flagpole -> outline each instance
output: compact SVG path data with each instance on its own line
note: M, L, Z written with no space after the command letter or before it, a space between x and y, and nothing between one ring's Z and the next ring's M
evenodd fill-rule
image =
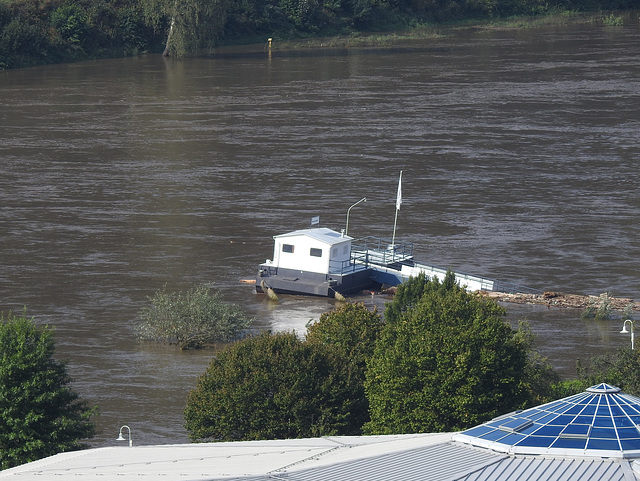
M402 171L400 171L397 194L395 215L393 232L392 243L391 245L395 253L395 241L396 229L398 213L400 206L402 202L401 197L401 189Z

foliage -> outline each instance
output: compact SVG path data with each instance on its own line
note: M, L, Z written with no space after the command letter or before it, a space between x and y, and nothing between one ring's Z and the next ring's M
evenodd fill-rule
M198 380L197 387L189 394L185 411L185 425L192 440L206 440L221 441L298 438L342 434L357 434L361 423L358 406L358 382L351 374L351 365L328 345L304 343L292 333L265 334L245 339L227 347L213 360L204 375Z
M5 469L61 452L75 450L84 447L78 440L94 436L95 428L89 419L95 413L95 409L89 409L69 387L70 379L67 373L65 364L53 358L55 348L52 331L46 327L38 327L33 320L26 318L24 313L19 317L10 313L0 315L0 469Z
M542 357L538 352L533 349L534 337L527 322L521 321L515 334L519 345L527 351L528 355L524 371L520 379L521 385L527 394L527 399L522 408L540 405L565 396L557 396L557 385L561 382L560 377L549 362L547 358Z
M73 3L69 3L61 6L54 11L51 16L51 26L56 29L63 39L71 44L79 45L83 39L88 29L87 20L88 20L86 12L78 5Z
M222 35L230 6L230 0L140 0L142 5L144 14L148 21L155 29L167 32L165 55L177 57L195 54L213 49Z
M634 304L633 302L625 306L625 307L622 313L622 319L625 320L633 320L634 318Z
M383 326L381 318L376 309L369 311L365 305L361 303L357 304L347 303L330 312L322 314L318 322L311 323L307 327L306 341L313 344L323 344L330 345L342 351L342 355L350 360L364 374L367 360L371 357L377 339Z
M604 292L597 298L590 298L587 306L581 314L581 319L591 318L595 318L595 320L606 320L611 318L612 310L611 300L608 293Z
M150 300L152 306L142 308L139 314L140 322L135 326L139 339L148 340L179 345L181 349L200 348L207 344L219 341L230 341L239 335L253 320L247 319L239 306L224 302L218 292L213 293L209 287L202 285L184 292L167 292L165 288L158 290Z
M283 40L319 36L347 35L405 29L417 25L461 21L472 19L494 22L517 16L537 16L553 14L561 18L565 12L604 11L640 8L640 0L432 0L428 1L408 0L191 0L0 0L0 69L63 61L125 55L161 50L164 43L168 55L178 57L209 52L220 43L264 42L267 37L277 38L280 45ZM603 25L622 25L623 17L617 14L601 14Z
M604 15L602 19L603 24L607 26L622 26L624 22L623 23L623 18L624 17L615 15L613 13L608 15Z
M576 381L582 386L587 387L604 382L614 385L622 389L625 393L640 396L640 351L627 348L622 348L613 353L607 354L588 359L578 364L578 377Z
M376 309L369 311L363 303L355 304L348 303L331 312L323 314L318 321L308 326L306 337L306 342L312 345L330 346L336 351L336 355L349 364L349 373L357 383L354 387L354 404L352 411L355 426L359 430L369 419L369 404L364 391L366 365L372 354L383 325L382 320Z
M502 320L505 311L494 302L469 293L451 281L451 272L442 284L436 279L427 281L422 277L409 280L403 287L400 299L411 307L407 309L400 303L390 307L386 323L369 364L365 386L370 405L371 422L365 426L365 431L371 434L448 431L466 428L522 406L527 400L527 392L522 383L527 363L527 342Z
M398 286L393 301L385 308L385 319L387 323L393 324L399 322L405 313L414 309L425 294L429 293L438 292L442 289L446 290L454 288L456 282L454 271L448 270L442 285L437 280L431 281L429 277L422 273L409 281Z

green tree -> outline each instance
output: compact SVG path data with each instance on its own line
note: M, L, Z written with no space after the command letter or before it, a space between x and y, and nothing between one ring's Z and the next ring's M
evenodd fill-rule
M371 311L362 303L355 304L347 303L330 312L321 315L319 321L309 324L305 340L310 343L318 343L332 346L340 350L343 356L347 358L364 374L366 363L373 353L376 341L379 336L383 325L382 320L376 309Z
M188 396L185 412L185 425L192 440L224 441L299 438L343 434L358 434L360 426L354 427L353 412L358 413L358 382L349 374L350 364L328 346L303 342L292 333L264 334L237 342L222 350L198 381L197 386Z
M165 288L158 290L150 300L151 306L142 308L139 314L140 320L135 327L139 339L180 345L181 349L201 348L205 345L219 341L229 341L235 338L250 325L253 319L246 318L241 308L234 304L224 302L219 292L212 292L209 287L202 285L184 292L167 292Z
M393 322L387 320L368 368L365 388L370 405L371 421L365 427L365 431L371 434L450 431L472 426L519 407L528 399L522 381L527 363L527 344L503 319L505 311L493 301L468 292L451 281L451 272L442 284L436 280L426 281L422 276L410 280L397 291L412 307L406 310L399 304L391 307Z
M0 468L5 469L58 453L82 448L81 439L90 438L95 434L95 428L90 419L96 409L90 409L69 386L70 381L65 364L53 358L55 348L52 331L46 327L40 327L23 315L19 317L9 313L0 315Z
M549 362L547 358L541 356L534 348L534 336L527 322L520 321L515 335L519 346L527 351L527 360L521 380L521 384L527 395L527 401L522 407L531 407L543 404L559 398L562 398L574 393L563 395L558 395L558 391L561 380L558 374Z
M163 55L168 56L180 57L190 54L194 54L214 48L222 35L231 4L231 0L141 0L143 11L148 21L155 29L166 30L167 38Z
M383 325L382 320L376 309L371 311L362 303L356 304L348 303L331 312L322 314L319 320L309 325L306 336L306 342L315 345L329 346L335 350L335 354L348 363L349 369L342 374L350 375L355 382L354 387L358 390L353 394L352 427L360 433L361 428L369 419L368 409L369 405L364 390L366 364L373 353L375 345Z
M620 348L615 352L593 357L587 360L578 362L577 369L578 376L573 385L584 388L604 382L620 387L625 393L640 396L640 351L628 348Z
M80 46L89 29L87 24L88 18L86 11L79 5L74 3L67 3L54 10L51 16L51 24L57 31L63 40L74 46Z

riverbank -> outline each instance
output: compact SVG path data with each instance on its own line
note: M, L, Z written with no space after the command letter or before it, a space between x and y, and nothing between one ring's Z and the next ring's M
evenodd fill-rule
M616 12L581 12L558 10L549 13L536 16L518 16L485 20L476 19L449 23L435 24L423 24L415 27L388 32L361 32L346 36L322 37L292 40L285 40L273 39L270 45L272 51L324 48L332 48L395 47L416 41L429 40L446 37L464 30L489 30L522 29L545 27L559 27L580 24L589 24L611 26L621 26L627 23L639 21L639 17L636 10ZM236 45L221 48L237 48L241 47Z

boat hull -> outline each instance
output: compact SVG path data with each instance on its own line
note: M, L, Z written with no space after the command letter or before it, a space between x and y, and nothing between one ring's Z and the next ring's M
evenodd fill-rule
M269 288L277 293L307 295L327 297L335 297L336 293L343 295L350 294L364 290L379 287L379 283L372 278L373 271L367 268L345 274L322 274L290 269L275 269L261 266L256 281L256 291L260 293Z

